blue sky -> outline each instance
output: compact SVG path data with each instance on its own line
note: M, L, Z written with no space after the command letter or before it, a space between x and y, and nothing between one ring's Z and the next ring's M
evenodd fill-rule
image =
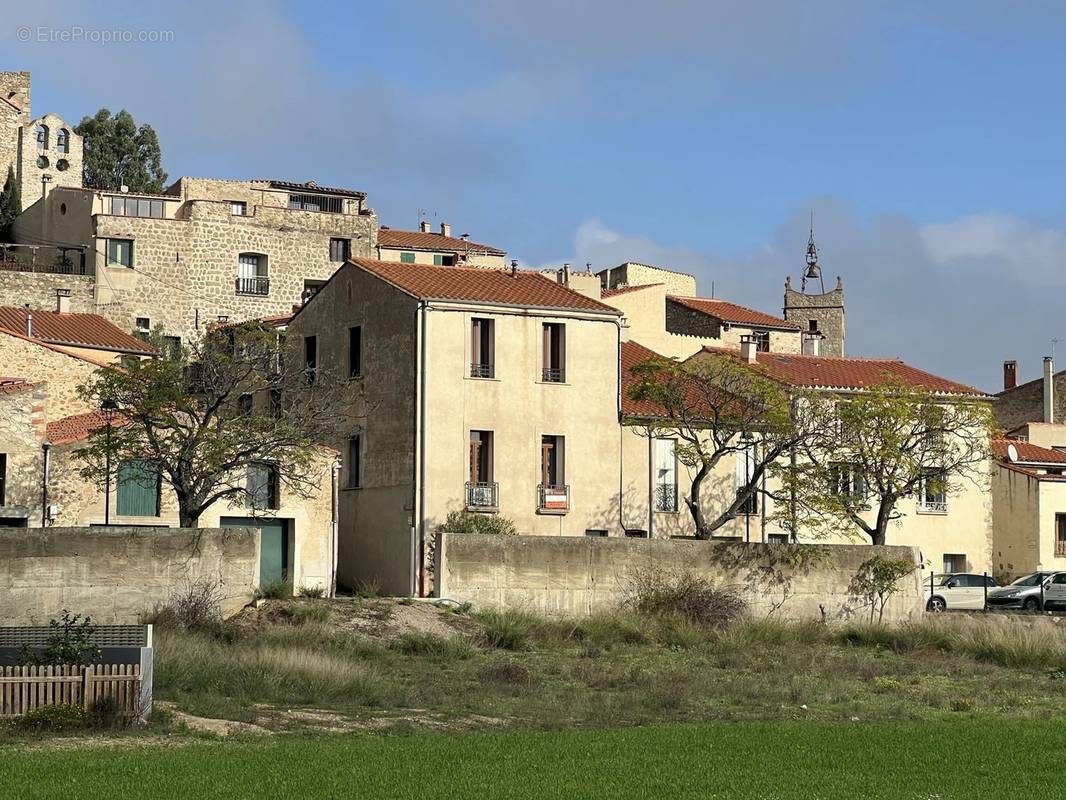
M1060 299L1066 287L1066 204L1062 197L1066 109L1055 89L1066 69L1066 4L1051 2L742 2L498 2L370 3L192 2L153 9L142 4L56 1L45 11L0 0L0 68L33 71L33 112L55 111L73 122L103 106L123 108L158 129L170 176L277 177L364 189L385 225L414 227L419 209L534 266L592 262L596 269L631 258L697 273L702 290L779 314L784 275L799 273L812 209L826 276L845 280L849 355L895 355L944 375L996 390L1003 358L1018 358L1023 379L1035 377L1054 337L1066 338ZM172 32L163 43L61 41L78 30Z

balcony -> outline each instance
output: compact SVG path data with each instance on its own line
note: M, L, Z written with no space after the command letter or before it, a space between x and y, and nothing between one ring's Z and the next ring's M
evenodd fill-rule
M678 493L677 486L673 484L660 484L655 487L655 510L661 512L677 512L678 508Z
M569 511L569 485L545 485L541 484L537 486L538 498L538 511L542 513L565 513Z
M916 505L916 512L919 514L944 515L948 514L948 505L946 500L941 500L919 499Z
M263 296L269 295L270 282L269 278L265 277L238 277L235 283L236 295Z
M475 378L494 378L494 364L478 363L475 362L470 364L470 377Z
M1066 557L1066 540L1060 540L1055 541L1055 549L1054 553L1056 557Z
M498 507L498 483L492 482L465 482L466 507L468 511L495 511Z
M83 248L62 248L47 246L8 244L0 244L0 271L72 275L89 275Z
M542 368L542 382L551 383L561 383L565 382L565 370L562 368Z

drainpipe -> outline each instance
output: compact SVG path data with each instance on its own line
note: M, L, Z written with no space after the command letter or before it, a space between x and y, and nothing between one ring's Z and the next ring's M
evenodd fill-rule
M654 458L653 454L654 446L654 437L649 435L648 440L648 539L654 538Z
M425 553L426 531L425 491L426 473L426 428L427 342L427 315L428 309L426 301L421 301L419 309L420 323L419 394L418 423L419 429L418 462L418 518L417 593L420 598L426 596L425 587Z
M338 486L341 464L340 460L334 460L331 471L331 542L330 565L330 583L328 589L328 597L336 597L336 582L338 559L338 501L339 497Z
M47 442L42 444L43 463L42 474L42 517L41 528L48 527L48 489L50 466L50 454L51 444Z

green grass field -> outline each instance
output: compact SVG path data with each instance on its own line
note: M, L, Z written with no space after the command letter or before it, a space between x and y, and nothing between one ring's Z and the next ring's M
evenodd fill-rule
M746 723L666 726L605 731L523 732L492 734L392 736L355 735L274 737L268 740L104 749L0 751L0 784L4 797L26 800L63 797L94 798L370 798L634 798L894 798L980 798L1057 796L1066 770L1066 740L1060 720L1000 722L974 718L942 723Z

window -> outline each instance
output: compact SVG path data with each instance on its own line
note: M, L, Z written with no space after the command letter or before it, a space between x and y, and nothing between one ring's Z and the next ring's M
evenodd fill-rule
M109 202L110 214L117 216L155 218L164 218L164 201L145 198L140 198L124 196L112 196L108 198Z
M676 512L678 508L678 498L676 444L675 439L654 439L654 472L653 476L654 490L654 507L656 511L667 512Z
M351 253L351 240L346 238L330 238L329 251L330 261L335 262L343 262L349 260Z
M38 150L44 150L49 148L49 129L46 125L40 124L36 127L36 141Z
M6 503L6 479L7 457L6 453L0 453L0 506L4 506Z
M317 376L317 336L306 336L304 339L304 356L306 381L308 385L314 384Z
M230 203L231 215L236 216L247 216L247 204L243 201L231 201Z
M539 510L563 512L569 510L569 489L565 480L565 442L563 436L553 435L542 435L541 440L541 482L538 488Z
M271 389L269 394L270 410L272 417L276 419L281 417L283 408L282 403L283 396L281 389Z
M252 414L253 400L253 396L249 393L242 393L238 399L238 408L241 415L246 416Z
M646 530L642 529L627 529L624 531L624 535L629 538L648 538L648 534Z
M789 544L789 535L785 533L769 533L767 536L767 542L773 544Z
M301 299L305 302L312 297L325 285L326 281L320 280L304 279L304 288Z
M859 474L856 466L848 463L834 463L829 465L830 481L830 492L835 495L842 495L857 499L861 499L865 497L866 492L863 477Z
M335 196L304 194L289 194L288 208L293 210L322 211L332 213L344 213L344 198Z
M608 531L604 529L586 529L584 533L585 537L596 538L604 538L608 537Z
M756 447L755 443L750 443L736 453L736 476L735 481L736 495L738 499L752 482L756 463ZM753 515L758 513L758 493L753 490L757 487L752 487L753 491L748 496L738 510L738 514Z
M1066 556L1066 514L1058 513L1055 517L1055 527L1056 531L1055 548L1055 556L1060 557ZM0 504L2 504L2 499L0 499Z
M248 508L267 510L277 510L279 506L279 478L277 469L275 465L263 462L249 464L246 483L246 500Z
M415 252L401 252L400 257L400 261L403 263L415 263Z
M149 462L142 460L123 462L118 468L117 485L116 514L122 516L158 517L160 513L160 487L161 483L159 470Z
M767 331L754 331L753 334L756 344L756 350L759 352L770 352L770 333Z
M434 254L433 259L433 263L437 266L455 266L455 258L454 254Z
M919 513L947 513L946 482L946 476L940 472L930 472L921 478L919 486L917 509Z
M565 325L561 323L543 323L543 353L542 382L565 382Z
M361 326L356 326L348 329L348 354L349 376L351 378L359 377L362 373L362 347Z
M493 479L493 464L494 458L493 447L494 439L492 431L473 430L469 431L469 480L467 484L467 508L496 508L498 503L497 486Z
M60 158L55 165L57 169L62 172L69 169L69 160ZM66 212L61 210L61 214Z
M36 166L41 169L45 169L49 166L50 162L47 156L39 155L36 161Z
M814 319L808 319L808 332L813 333L819 332L819 325L818 320Z
M135 326L134 335L138 338L144 341L147 341L150 335L151 327L150 318L137 317L135 320Z
M243 253L239 255L238 274L236 285L236 294L264 296L269 294L269 284L267 259L265 255L253 253Z
M129 268L133 268L133 241L128 239L106 239L106 246L107 266L121 266Z
M58 151L62 153L69 153L69 133L67 129L61 128L57 133L56 143Z
M164 354L172 360L176 360L180 358L182 354L182 349L181 338L176 336L162 336Z
M471 325L471 357L470 376L476 378L494 378L494 321L490 319L474 318Z
M359 488L361 485L361 435L354 435L348 438L347 457L347 479L346 486L349 488Z
M966 558L965 554L943 554L943 571L946 573L955 573L964 571L966 567Z

